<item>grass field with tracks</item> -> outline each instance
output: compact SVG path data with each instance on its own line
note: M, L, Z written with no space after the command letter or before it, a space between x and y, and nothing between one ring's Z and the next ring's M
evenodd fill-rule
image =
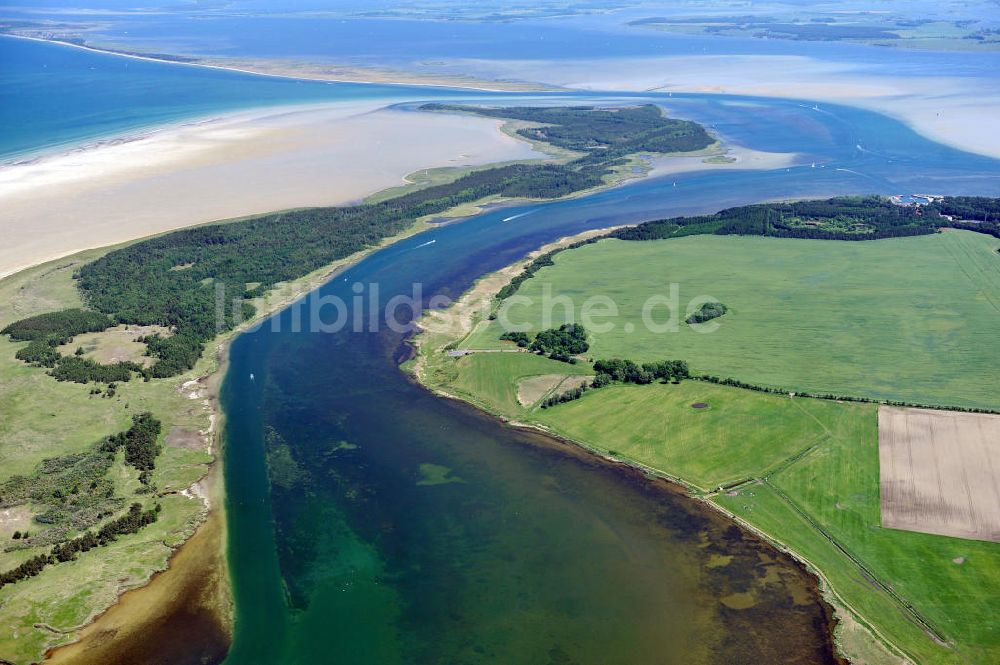
M862 242L723 236L697 236L661 241L636 242L607 240L556 255L554 263L523 284L517 294L533 304L511 304L507 310L512 323L530 323L535 330L567 322L565 307L554 306L548 325L544 325L544 295L569 296L578 323L584 301L595 295L607 296L616 304L619 316L594 319L613 326L604 333L589 325L592 358L621 356L643 361L672 358L687 359L693 370L791 390L863 396L953 406L1000 408L1000 373L990 371L1000 350L1000 239L964 231L948 231L930 236ZM669 295L671 283L679 286L680 323L676 332L656 333L643 326L642 309L650 295ZM716 332L704 334L683 322L690 300L708 295L729 307ZM501 325L496 321L480 325L463 344L463 348L497 348ZM651 310L656 323L667 322L666 305Z

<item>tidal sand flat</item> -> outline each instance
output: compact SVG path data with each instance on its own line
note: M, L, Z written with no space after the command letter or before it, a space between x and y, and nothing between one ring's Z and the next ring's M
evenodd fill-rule
M0 252L0 276L83 249L109 245L186 226L263 211L344 203L404 182L405 175L427 167L463 166L543 157L528 144L498 130L502 121L468 116L448 116L383 108L384 102L347 102L328 105L264 110L170 128L131 140L108 143L26 163L0 166L0 230L7 240Z

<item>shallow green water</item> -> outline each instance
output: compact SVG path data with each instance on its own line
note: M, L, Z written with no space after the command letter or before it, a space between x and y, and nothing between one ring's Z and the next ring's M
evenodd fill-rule
M381 353L379 340L350 344L356 352L315 357L300 345L309 335L274 347L260 375L267 375L262 401L229 417L265 423L263 440L242 439L240 482L264 483L263 469L247 457L271 459L271 501L277 536L277 553L233 547L233 565L273 576L276 562L285 582L285 598L276 585L270 598L237 596L242 622L256 626L254 636L242 631L228 662L449 663L605 663L830 662L824 610L807 575L702 506L632 472L610 468L545 438L517 432L462 406L438 399L407 383ZM360 345L382 362L363 361L356 351Z

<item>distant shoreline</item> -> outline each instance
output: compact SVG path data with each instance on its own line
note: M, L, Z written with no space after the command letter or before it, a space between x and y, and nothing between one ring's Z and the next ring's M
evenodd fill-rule
M553 86L528 82L518 85L513 84L506 86L499 82L497 86L476 85L471 81L465 82L460 78L451 79L446 77L438 81L420 80L433 78L414 74L407 75L413 77L413 81L389 81L375 80L375 77L361 78L327 77L268 72L222 64L212 61L206 62L204 58L193 57L189 60L158 57L73 42L63 39L52 39L19 34L11 32L3 32L0 36L68 47L103 54L163 64L190 66L280 79L326 83L340 83L404 87L422 87L442 89L456 89L498 93L539 92L553 93L566 90ZM398 73L406 77L402 71Z

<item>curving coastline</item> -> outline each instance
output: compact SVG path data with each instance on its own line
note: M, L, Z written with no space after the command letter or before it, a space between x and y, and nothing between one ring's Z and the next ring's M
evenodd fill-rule
M541 424L514 420L471 395L450 392L437 374L432 360L464 340L490 312L497 293L538 256L609 233L623 226L611 226L564 237L537 248L521 259L497 271L483 276L445 309L426 311L418 323L418 332L407 340L412 352L404 368L414 382L435 395L487 414L511 427L531 433L560 447L614 468L626 469L636 477L653 478L671 492L697 503L708 511L733 524L779 551L814 581L814 587L827 612L829 645L843 664L858 659L865 663L864 655L876 657L878 662L908 665L910 656L863 617L861 613L834 590L821 569L801 553L791 548L775 536L746 521L712 500L709 493L664 470L647 466L637 461L618 458L583 442L572 439Z

